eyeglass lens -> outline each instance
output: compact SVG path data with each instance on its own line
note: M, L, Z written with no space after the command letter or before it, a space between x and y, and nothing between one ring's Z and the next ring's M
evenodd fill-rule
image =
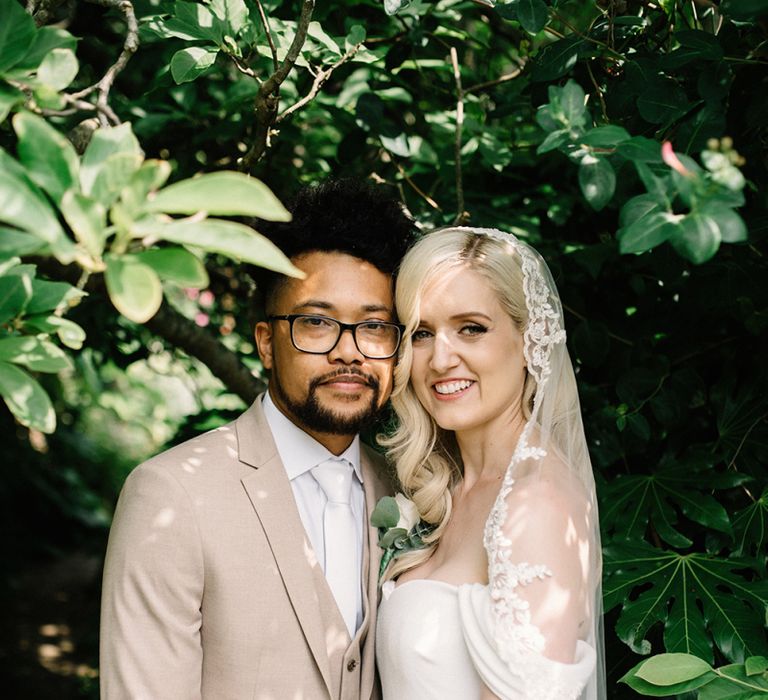
M313 316L297 316L293 323L293 341L298 349L309 352L322 353L330 351L336 344L342 328L338 322L332 319ZM394 325L372 321L359 324L354 327L355 341L360 352L370 358L385 358L393 355L397 349L400 333L398 328Z

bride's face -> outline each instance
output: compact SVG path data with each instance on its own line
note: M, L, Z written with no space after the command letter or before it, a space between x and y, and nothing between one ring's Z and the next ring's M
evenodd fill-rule
M494 428L502 429L520 417L525 373L522 335L501 305L495 292L480 274L468 268L460 268L430 283L423 291L420 309L420 323L412 337L413 355L411 383L420 402L441 428L459 433Z

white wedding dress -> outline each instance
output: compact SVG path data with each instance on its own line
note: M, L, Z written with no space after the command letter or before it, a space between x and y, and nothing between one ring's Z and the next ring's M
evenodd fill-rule
M384 700L478 700L484 685L502 700L606 700L602 635L601 550L595 485L582 423L575 377L566 346L562 309L553 278L541 256L523 241L497 230L457 227L438 231L430 236L481 237L482 255L518 255L528 316L524 332L524 353L527 370L536 383L533 405L484 528L483 545L487 555L489 585L473 583L456 586L436 580L387 581L383 584L376 634L376 654ZM573 660L564 664L545 655L550 650L552 655ZM409 263L407 255L400 269L404 277Z
M584 641L578 640L574 664L559 663L546 658L537 651L542 641L536 627L529 623L515 626L510 634L500 636L493 619L490 587L479 584L452 585L441 581L422 579L408 581L398 585L389 580L383 586L377 626L376 653L384 700L474 700L480 697L482 681L502 700L574 700L580 697L595 672L596 656L594 647ZM544 572L540 568L521 565L517 570L519 582L532 581ZM529 617L525 602L517 597L522 619Z

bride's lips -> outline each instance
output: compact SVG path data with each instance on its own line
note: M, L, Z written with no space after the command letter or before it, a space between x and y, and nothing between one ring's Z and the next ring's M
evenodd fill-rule
M453 379L442 380L435 382L431 385L432 394L438 401L453 401L465 396L468 391L473 387L476 382L465 378L451 378Z

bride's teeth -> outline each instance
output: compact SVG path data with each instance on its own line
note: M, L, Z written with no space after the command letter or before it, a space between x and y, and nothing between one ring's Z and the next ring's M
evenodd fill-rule
M445 395L446 394L451 394L468 388L472 382L466 380L460 381L437 384L434 387L437 393Z

